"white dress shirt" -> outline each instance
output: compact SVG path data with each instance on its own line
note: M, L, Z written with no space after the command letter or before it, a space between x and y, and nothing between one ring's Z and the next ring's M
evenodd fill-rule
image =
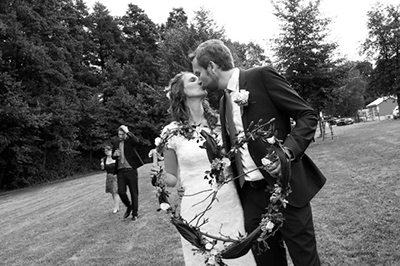
M250 155L247 143L240 149L243 168L244 173L245 173L254 169L257 167ZM232 101L233 122L234 121L236 132L244 132L244 129L242 121L241 112L240 106ZM238 68L235 68L233 73L227 85L227 89L232 92L239 92L239 74L240 72ZM255 171L253 171L245 175L245 181L254 181L261 180L264 178L258 169Z

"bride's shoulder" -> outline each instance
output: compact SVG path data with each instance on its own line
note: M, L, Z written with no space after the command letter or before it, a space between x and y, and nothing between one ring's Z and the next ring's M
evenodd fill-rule
M180 128L179 127L179 126L178 122L174 121L170 122L169 124L165 125L163 129L162 128L162 132L161 134L163 135L167 133L167 132L172 130Z

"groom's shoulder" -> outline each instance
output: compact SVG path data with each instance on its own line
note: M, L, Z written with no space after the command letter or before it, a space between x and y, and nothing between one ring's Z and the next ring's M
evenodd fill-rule
M280 74L272 67L270 66L258 66L245 70L244 69L245 74L248 78L265 77L275 76Z
M258 66L254 67L243 71L250 73L256 73L260 72L273 73L278 73L276 69L270 66Z

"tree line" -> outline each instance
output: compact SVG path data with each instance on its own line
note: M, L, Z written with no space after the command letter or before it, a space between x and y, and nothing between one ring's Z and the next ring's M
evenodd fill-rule
M81 173L86 173L99 168L99 160L103 155L102 147L116 138L117 128L123 123L141 139L140 155L145 159L163 125L168 122L168 102L164 91L169 79L179 72L192 70L187 55L196 48L199 43L212 38L224 40L233 52L236 66L244 68L265 65L271 65L278 69L301 95L311 103L316 110L338 115L353 115L369 100L378 95L398 93L399 49L399 34L394 25L391 33L386 35L377 29L386 25L392 16L398 18L395 7L376 7L369 16L371 25L368 40L365 44L365 52L375 52L376 67L367 62L350 62L334 55L338 44L327 41L328 32L324 29L331 21L320 16L318 1L305 4L299 0L283 0L275 2L275 14L283 23L280 36L269 44L275 58L267 57L263 48L254 42L242 43L228 39L223 27L219 27L212 17L212 13L202 8L194 12L194 18L189 23L187 13L181 8L173 8L165 23L155 24L138 5L129 4L123 16L111 16L106 6L97 1L91 13L83 0L2 0L0 6L0 189L12 189L64 178ZM220 94L209 95L211 104L216 108ZM382 35L386 36L385 47L381 49ZM397 40L397 54L388 51L396 49ZM381 85L380 80L385 80L385 87ZM379 75L379 71L384 71L385 76Z

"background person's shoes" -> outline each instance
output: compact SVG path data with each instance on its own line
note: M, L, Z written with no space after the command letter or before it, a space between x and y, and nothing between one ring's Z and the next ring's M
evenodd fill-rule
M138 219L138 215L134 216L132 216L132 220L135 221Z
M124 215L124 219L128 218L132 210L132 208L130 207L128 207Z
M116 214L118 211L118 209L113 209L113 214Z

